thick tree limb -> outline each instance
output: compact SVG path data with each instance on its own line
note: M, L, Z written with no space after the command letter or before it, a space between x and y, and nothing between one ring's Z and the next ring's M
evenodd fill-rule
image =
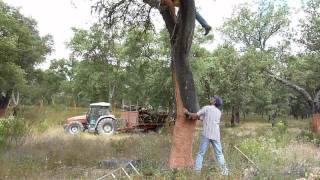
M311 109L313 109L314 103L314 102L311 96L306 90L301 87L286 80L275 75L271 72L270 71L266 71L266 75L274 79L288 87L294 90L303 96L304 98L307 102Z
M175 24L172 18L172 16L168 8L160 8L159 10L165 22L167 30L168 30L170 37L173 37L173 33L175 26Z

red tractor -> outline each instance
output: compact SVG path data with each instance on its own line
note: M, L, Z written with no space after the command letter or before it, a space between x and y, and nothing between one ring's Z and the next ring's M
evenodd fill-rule
M90 108L87 114L79 116L71 117L66 119L66 123L63 128L70 134L77 134L81 132L86 130L89 132L106 135L112 135L116 131L120 132L137 131L142 131L146 132L150 130L154 131L159 132L165 123L168 118L168 114L164 112L151 112L143 108L139 108L138 110L133 110L122 111L121 114L120 120L117 120L114 115L111 114L109 110L110 106L110 103L102 102L90 104ZM116 129L116 124L122 124L122 127Z
M88 110L87 114L68 118L67 118L65 123L64 128L68 133L73 134L77 134L81 132L86 130L90 132L106 135L112 135L115 131L115 123L116 119L114 115L111 114L109 109L110 107L110 103L102 102L98 102L100 103L94 103L90 104L89 112Z

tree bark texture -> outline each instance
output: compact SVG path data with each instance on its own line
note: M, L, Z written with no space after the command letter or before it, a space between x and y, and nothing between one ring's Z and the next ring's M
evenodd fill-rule
M192 43L195 23L195 8L193 0L186 1L181 1L177 24L175 24L168 9L160 9L160 12L166 24L166 26L170 35L172 64L172 77L175 94L176 108L176 121L172 138L172 142L169 160L169 168L179 168L190 167L193 165L192 152L193 137L196 123L196 121L186 119L184 112L184 108L188 109L191 112L198 112L199 107L195 89L193 77L189 61L189 54Z

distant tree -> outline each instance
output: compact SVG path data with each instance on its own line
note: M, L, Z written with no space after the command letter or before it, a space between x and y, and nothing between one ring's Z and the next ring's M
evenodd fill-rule
M248 105L252 93L257 92L252 89L259 88L254 85L263 86L265 85L257 83L260 81L265 82L260 73L265 67L272 66L275 53L271 45L268 46L268 42L272 38L281 33L289 24L288 15L289 11L285 3L282 2L278 4L273 0L266 1L258 1L257 8L253 8L247 4L244 4L235 9L232 17L226 20L221 29L221 30L226 37L227 41L241 47L241 51L245 53L239 60L245 67L240 67L238 71L248 75L234 77L240 78L238 83L234 82L234 86L232 89L236 92L230 98L235 99L231 102L236 103L231 105L232 112L231 121L231 125L235 122L239 122L241 109L244 111ZM271 107L264 103L263 108ZM265 99L264 95L260 94L262 99ZM272 103L270 98L267 102ZM265 91L267 89L263 88L261 90ZM252 97L253 99L257 99L257 97Z
M30 76L34 70L34 66L44 61L47 54L51 52L52 39L49 35L42 37L39 34L35 20L26 17L21 14L18 9L16 9L7 5L2 1L0 1L0 20L1 24L0 31L0 70L0 116L3 116L10 100L12 93L17 94L30 78Z
M121 84L122 72L122 61L119 57L120 49L120 42L119 44L120 37L114 36L111 38L104 34L103 26L100 24L94 24L89 30L85 30L81 29L73 28L74 36L69 43L68 47L69 46L73 52L73 55L77 58L86 61L90 61L99 65L103 67L99 68L97 65L95 71L92 63L86 62L81 62L75 73L77 74L75 78L76 81L80 80L79 77L82 77L81 73L90 73L94 74L101 73L96 77L100 77L103 79L96 79L91 83L101 84L94 87L101 87L95 93L101 92L102 91L101 97L94 97L100 100L108 101L112 103L116 94L116 90L120 89ZM83 91L88 88L94 88L92 87L81 88L77 88L77 93L83 96L89 97L94 94L91 90L89 94ZM86 71L82 71L81 67L85 69L84 64L91 64ZM79 86L76 83L75 85L77 87Z
M306 16L305 18L301 20L301 22L302 32L301 30L302 36L300 42L301 42L306 46L307 50L315 52L320 53L320 38L319 34L320 30L320 22L319 24L320 18L320 1L318 0L307 0L306 6L304 8L305 14L306 12Z
M253 47L262 50L267 50L268 46L268 41L273 37L283 31L285 27L289 26L289 20L288 18L289 10L285 2L281 1L269 0L259 0L257 4L257 8L253 9L252 7L247 4L243 4L238 7L234 9L234 13L231 18L227 19L222 26L221 30L227 38L229 40L232 42L241 44L245 49Z

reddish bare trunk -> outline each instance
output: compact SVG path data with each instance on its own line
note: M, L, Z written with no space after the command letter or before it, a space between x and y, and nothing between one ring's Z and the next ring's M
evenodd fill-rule
M4 108L0 108L0 117L4 117L5 115L6 109Z
M184 108L180 93L179 87L176 76L175 72L173 72L172 79L173 79L176 101L176 121L172 138L171 153L170 151L169 164L170 168L189 167L193 165L192 151L193 137L194 132L196 123L196 121L192 120L187 120L185 117L184 112Z
M313 132L317 134L320 134L320 113L314 113L313 116L312 120L312 124Z

